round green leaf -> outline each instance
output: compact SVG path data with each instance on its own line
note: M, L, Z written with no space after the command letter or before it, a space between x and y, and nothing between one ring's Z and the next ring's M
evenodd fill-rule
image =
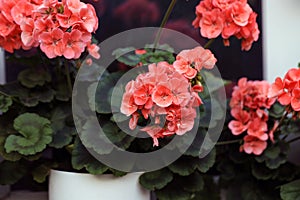
M33 88L37 86L43 86L46 82L50 82L51 80L51 75L47 72L43 70L30 68L31 69L26 69L19 73L18 78L18 79L22 85L29 88Z
M7 137L5 144L5 148L8 153L13 152L17 152L25 156L29 155L33 155L42 151L46 148L47 144L51 143L52 139L52 134L53 132L50 126L50 121L47 119L39 116L39 115L31 113L26 113L21 115L14 120L14 128L18 131L20 135L11 135Z
M150 190L162 189L163 188L169 183L173 180L173 175L168 169L164 168L163 169L156 171L144 173L145 174L141 175L139 181L142 186L147 189Z
M7 112L9 108L12 104L13 102L11 98L0 94L0 114Z

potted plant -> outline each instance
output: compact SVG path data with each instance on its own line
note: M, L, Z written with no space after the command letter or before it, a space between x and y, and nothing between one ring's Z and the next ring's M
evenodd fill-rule
M31 1L23 0L2 2L3 11L1 20L14 25L5 32L1 32L0 45L10 52L20 48L27 49L38 46L29 57L14 52L7 61L19 62L27 67L19 73L17 82L0 85L0 103L0 155L6 160L0 163L1 184L14 184L29 175L37 182L45 182L50 173L49 187L51 200L69 199L97 198L112 199L112 196L104 196L103 189L115 194L115 199L149 199L149 194L140 188L139 184L149 191L153 191L158 199L197 199L208 198L219 199L224 192L229 199L294 198L299 197L299 166L287 162L289 144L296 140L286 141L286 135L299 132L299 69L290 70L283 80L279 79L272 85L262 81L248 81L242 78L233 90L231 99L224 97L224 85L228 88L230 84L219 77L215 67L216 59L208 49L211 39L203 49L192 43L189 48L180 49L170 43L173 35L162 40L160 36L171 32L161 29L151 30L149 35L146 29L137 30L136 40L150 36L157 36L147 45L133 46L129 43L122 47L122 37L114 43L100 43L102 59L98 53L99 48L95 45L91 35L97 29L98 21L93 6L75 0L53 1ZM200 28L202 36L212 39L221 35L225 45L229 45L232 36L242 40L242 50L250 50L252 43L258 39L259 32L256 21L256 15L246 1L218 1L202 0L196 9L196 18L193 25ZM176 2L173 0L161 26L164 26ZM147 157L161 150L165 151L157 157ZM80 173L84 179L78 181L75 176ZM88 186L85 180L92 178L92 185ZM119 192L127 186L130 192ZM220 142L213 148L220 135ZM84 197L80 196L83 191L87 192ZM127 183L127 179L133 180L132 184ZM226 100L229 104L226 114ZM185 44L190 40L184 38ZM135 195L133 191L142 192ZM36 11L28 12L28 8ZM108 62L110 58L115 62ZM67 192L68 186L72 190ZM130 173L138 171L142 173Z

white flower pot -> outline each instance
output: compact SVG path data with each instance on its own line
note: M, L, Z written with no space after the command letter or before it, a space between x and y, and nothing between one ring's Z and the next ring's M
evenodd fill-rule
M70 199L75 200L150 200L150 192L142 188L139 183L139 176L143 173L130 173L125 176L121 177L115 177L109 174L94 176L96 175L67 172L54 170L51 170L49 184L49 200L66 200Z

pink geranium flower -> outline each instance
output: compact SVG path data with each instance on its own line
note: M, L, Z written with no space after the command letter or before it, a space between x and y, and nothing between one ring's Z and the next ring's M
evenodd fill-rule
M267 142L265 141L260 140L257 138L253 136L248 135L244 137L244 143L241 147L241 150L246 152L248 154L252 154L252 153L256 155L261 155L263 152L267 147Z
M295 88L292 93L292 96L291 105L294 111L300 111L300 88Z
M78 59L83 51L84 51L85 44L81 41L81 37L82 35L80 31L75 29L76 30L72 30L71 33L67 32L64 33L62 40L64 47L62 53L66 59Z
M232 5L231 12L231 17L234 22L238 25L242 27L247 25L248 23L249 18L251 13L253 12L250 6L247 4L242 3L242 2L237 1Z
M53 58L57 56L61 56L63 53L64 48L65 44L62 40L64 35L64 33L61 29L57 28L49 32L45 32L41 34L39 38L41 41L40 47L42 51L46 54L48 58Z
M208 12L205 13L202 17L199 24L200 24L200 27L201 35L210 39L218 37L222 32L224 24L224 17L222 13L219 9L213 9L212 11Z
M163 107L167 107L171 105L173 101L173 95L171 91L168 87L161 85L160 85L156 87L152 95L152 101L158 105L158 106Z

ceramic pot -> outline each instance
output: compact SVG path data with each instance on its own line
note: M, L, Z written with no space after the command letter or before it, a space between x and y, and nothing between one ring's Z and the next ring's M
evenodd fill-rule
M76 200L138 200L150 200L150 192L142 188L139 183L139 176L143 173L130 173L125 176L121 177L115 177L109 174L101 175L95 175L78 173L59 171L55 170L51 170L49 184L49 200L65 200L69 199Z

